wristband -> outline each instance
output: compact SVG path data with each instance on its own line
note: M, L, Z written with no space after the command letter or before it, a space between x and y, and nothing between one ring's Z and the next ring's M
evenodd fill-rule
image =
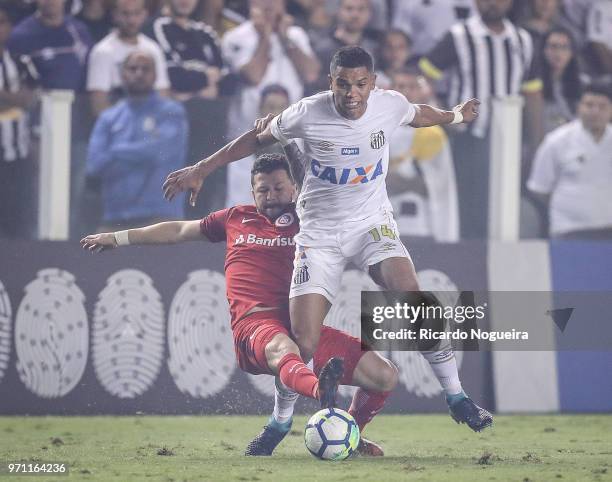
M463 122L463 116L461 112L462 107L463 109L463 104L460 104L452 109L454 116L453 120L452 120L451 124L458 124Z
M118 231L114 233L115 241L118 247L119 246L126 246L130 244L129 240L128 231L129 230L124 230L122 231Z

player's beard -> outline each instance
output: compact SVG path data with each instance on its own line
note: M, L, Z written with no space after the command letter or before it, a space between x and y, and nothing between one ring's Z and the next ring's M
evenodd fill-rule
M287 209L288 205L280 203L275 203L273 204L269 204L264 206L263 210L263 214L267 217L272 221L274 221Z

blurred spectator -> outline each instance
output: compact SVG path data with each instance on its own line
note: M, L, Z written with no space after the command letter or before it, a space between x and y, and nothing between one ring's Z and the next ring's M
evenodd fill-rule
M287 5L288 13L294 17L296 23L309 32L322 31L326 31L330 29L332 25L333 16L327 7L325 0L288 0Z
M230 207L235 205L252 204L253 200L251 192L252 188L251 183L251 169L256 156L250 156L241 160L232 163L228 166L227 175L227 190L225 207ZM278 115L290 106L289 94L287 90L282 86L278 84L270 84L262 91L261 100L258 117L264 117L269 114ZM267 148L266 152L284 152L278 143Z
M359 45L371 53L375 59L379 48L379 38L376 33L366 28L371 15L370 0L341 0L336 17L336 25L329 34L323 35L319 32L311 32L311 39L314 50L322 65L321 74L316 83L312 88L313 91L325 90L329 89L329 66L333 55L339 48L349 45Z
M288 90L291 103L303 98L304 84L312 82L318 78L320 66L310 46L307 34L302 28L292 25L293 19L285 13L283 0L250 0L249 20L227 33L222 40L222 45L224 56L233 71L241 75L244 81L244 86L230 108L229 117L229 138L236 137L251 128L259 109L261 94L264 87L272 83L278 83Z
M593 70L593 74L599 76L607 76L608 80L612 80L612 1L608 0L595 0L589 10L587 19L586 38L591 56L591 66Z
M81 22L64 13L65 0L37 0L38 9L36 13L26 18L14 28L8 40L7 45L12 55L27 65L43 89L54 89L83 90L87 56L92 43L88 30Z
M229 7L229 2L222 0L207 0L199 2L193 17L194 18L210 26L222 37L228 31L243 23L247 19L241 13ZM245 5L248 2L244 1Z
M544 131L547 133L573 119L581 88L579 68L572 37L569 31L556 26L543 37L541 57L542 61L542 72L544 103Z
M390 140L390 151L389 172L387 178L387 187L400 234L410 236L429 237L441 242L455 242L459 240L459 219L456 181L449 141L443 129L439 126L416 129L409 126L400 126L393 134ZM404 94L409 101L416 104L435 104L431 88L424 77L413 71L406 70L393 73L392 80L394 89Z
M85 24L89 31L94 43L97 43L109 33L112 27L112 23L109 6L111 0L82 0L82 7L75 17L76 18Z
M199 0L167 0L168 14L155 19L147 32L161 47L165 55L172 94L175 99L183 101L193 97L216 98L218 94L218 85L223 65L221 50L216 33L208 25L190 19Z
M421 56L429 52L432 48L456 22L467 18L475 11L474 0L400 0L396 4L391 23L393 28L403 30L413 41L412 49L415 56Z
M382 42L379 57L379 62L376 81L376 85L381 88L391 88L393 73L404 70L408 65L409 60L411 57L411 39L401 30L393 29L385 33Z
M543 136L543 119L542 84L534 57L531 36L523 29L517 27L505 18L512 0L476 0L478 14L452 26L450 30L426 57L421 58L419 65L425 74L436 80L441 79L445 71L450 72L450 86L447 105L451 107L470 98L475 97L481 100L480 115L466 130L457 131L453 138L453 148L459 192L462 238L487 237L489 178L489 147L488 134L492 99L523 94L525 98L526 125L532 153Z
M549 206L550 234L555 237L588 238L612 238L612 207L610 186L612 185L612 164L611 160L612 146L612 96L610 85L600 85L594 84L584 88L578 107L578 119L549 133L538 150L527 187L543 202Z
M183 214L183 205L180 199L168 204L160 194L160 188L168 172L184 167L187 144L188 126L184 110L180 103L160 96L153 88L156 74L155 59L148 51L134 51L127 56L122 66L121 72L126 98L102 113L97 121L90 140L87 163L87 175L101 182L104 209L103 220L104 229L126 228L148 224L166 219L181 218Z
M388 29L390 15L389 6L390 2L387 0L369 0L370 15L365 29L370 32L382 33ZM335 16L341 7L342 0L326 0L325 2L329 15Z
M584 45L588 13L594 0L562 0L562 12L563 16L567 21L577 46L577 50L581 52Z
M529 15L523 24L525 28L532 36L535 52L541 52L543 40L546 34L555 27L562 27L566 29L570 29L570 24L560 14L560 0L534 0L527 4L529 7Z
M122 94L121 66L128 54L136 50L145 50L151 53L155 60L156 72L156 78L155 89L163 92L169 89L170 85L168 79L165 57L159 46L152 40L141 33L141 29L147 17L144 0L115 0L113 11L113 18L117 28L93 47L89 62L87 81L87 89L90 93L91 108L93 113L96 117L105 109L118 100Z
M11 31L12 25L8 10L5 6L0 5L0 166L0 178L2 182L0 193L0 236L14 237L27 234L27 229L31 223L31 213L26 211L26 206L32 207L34 186L32 181L34 177L32 162L29 155L30 139L27 110L33 102L34 94L28 85L28 75L23 66L13 59L6 48L6 42Z

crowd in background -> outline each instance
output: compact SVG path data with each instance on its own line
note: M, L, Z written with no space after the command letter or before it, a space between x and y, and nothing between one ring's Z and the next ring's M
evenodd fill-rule
M328 88L329 61L341 46L360 44L376 58L377 87L397 89L411 101L449 108L472 96L482 100L480 119L468 128L400 128L389 141L391 154L387 183L401 234L444 241L486 237L490 155L489 132L492 99L520 95L525 99L524 118L522 236L612 237L612 92L612 0L225 0L0 0L0 237L33 237L35 230L40 91L52 89L74 90L73 122L71 235L77 237L92 229L118 229L181 217L197 218L226 205L250 202L250 159L239 161L208 179L196 209L163 202L160 188L166 173L194 162L250 128L257 117L278 112L305 96Z

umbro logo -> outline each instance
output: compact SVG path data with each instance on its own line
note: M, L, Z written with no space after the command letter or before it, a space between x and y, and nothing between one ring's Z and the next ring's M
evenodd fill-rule
M243 218L241 222L242 224L254 221L256 221L256 218Z
M324 152L333 152L334 148L334 144L328 141L320 141L317 146L320 150Z

